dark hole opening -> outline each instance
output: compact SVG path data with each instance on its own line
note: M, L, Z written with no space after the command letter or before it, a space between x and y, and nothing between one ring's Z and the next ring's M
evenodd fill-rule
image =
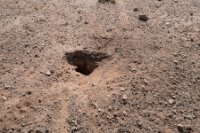
M98 66L97 64L90 64L85 62L83 63L79 63L81 64L77 65L76 72L83 73L81 74L88 75L94 71Z
M104 59L108 58L110 56L106 55L108 54L95 52L85 51L74 51L76 52L67 53L65 54L66 60L67 58L68 63L76 67L76 72L78 72L84 75L89 75L99 66L99 62L100 62Z

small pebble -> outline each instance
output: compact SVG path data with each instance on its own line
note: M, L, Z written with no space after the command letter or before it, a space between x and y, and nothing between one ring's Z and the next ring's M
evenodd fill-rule
M48 76L51 76L51 72L49 71L48 70L45 74Z
M127 100L129 98L125 95L123 95L122 98L123 100Z
M125 91L127 89L125 87L121 87L120 89L121 91Z
M6 96L2 96L2 99L5 101L7 101L7 97Z
M7 85L3 88L6 90L11 89L15 88L14 87Z
M176 103L175 102L175 100L171 99L169 99L169 103L172 104Z

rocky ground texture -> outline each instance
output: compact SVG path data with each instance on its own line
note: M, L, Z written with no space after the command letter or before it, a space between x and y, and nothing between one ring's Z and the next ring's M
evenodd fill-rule
M200 0L194 0L74 0L0 0L0 132L3 133L200 133L200 36Z

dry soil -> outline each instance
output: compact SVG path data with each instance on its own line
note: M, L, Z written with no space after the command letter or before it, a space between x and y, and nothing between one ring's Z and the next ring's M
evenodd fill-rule
M200 0L99 0L0 0L0 132L3 133L200 133L200 11Z

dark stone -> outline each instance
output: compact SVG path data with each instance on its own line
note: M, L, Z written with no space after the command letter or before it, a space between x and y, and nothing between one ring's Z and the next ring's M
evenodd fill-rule
M116 3L115 0L98 0L98 2L103 4L108 3L115 4Z
M31 95L33 93L31 91L27 91L26 94Z
M139 9L138 8L134 8L134 12L137 12Z
M144 21L145 22L149 20L150 19L146 16L148 15L139 15L139 19L140 21Z

